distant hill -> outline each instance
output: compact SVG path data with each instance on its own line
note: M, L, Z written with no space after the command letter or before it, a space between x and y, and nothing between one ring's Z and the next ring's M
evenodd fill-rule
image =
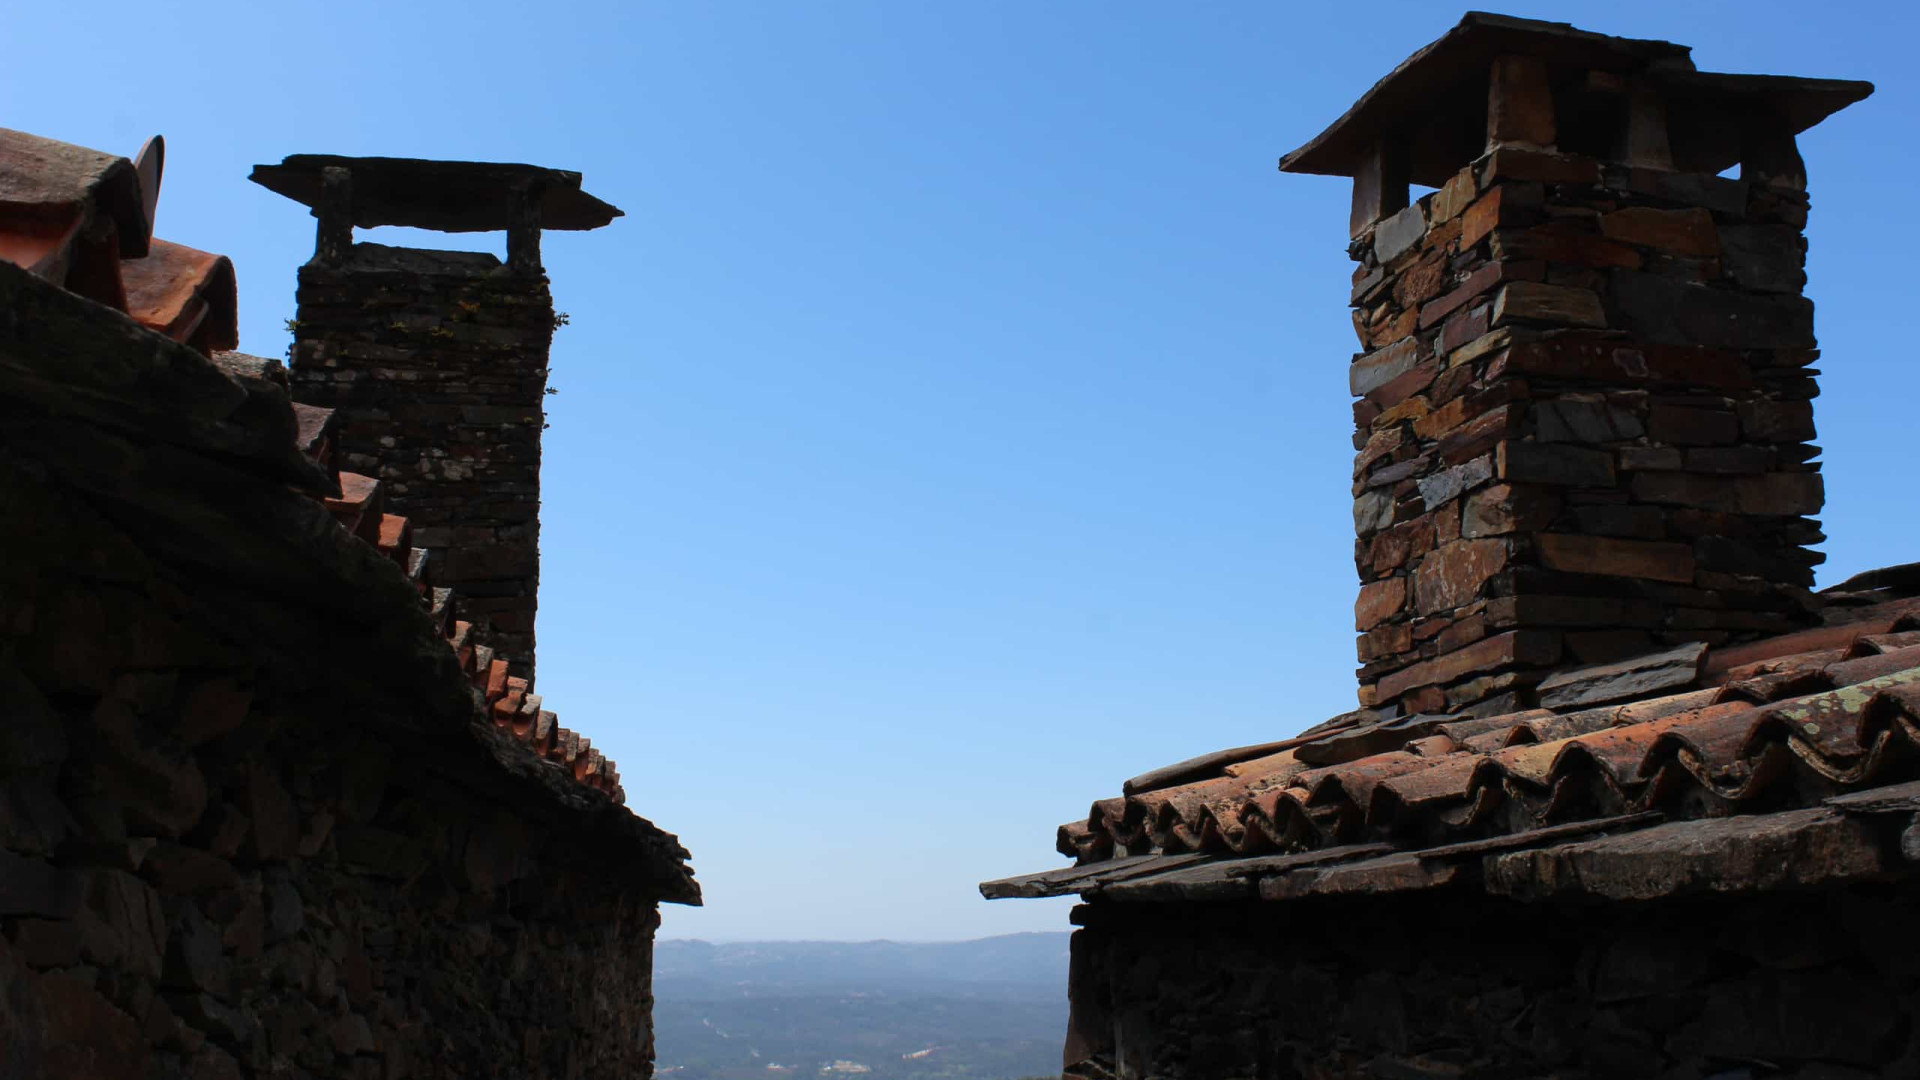
M1065 1030L1068 933L1024 933L956 943L840 942L758 942L717 944L694 940L660 941L655 948L657 1074L678 1080L780 1080L791 1077L855 1080L1001 1080L1058 1073L1060 1048Z
M716 944L698 940L669 940L656 943L655 985L711 992L746 989L762 994L783 990L878 990L933 989L1008 992L1028 991L1050 997L1064 997L1067 976L1068 932L1012 934L953 943L775 941Z

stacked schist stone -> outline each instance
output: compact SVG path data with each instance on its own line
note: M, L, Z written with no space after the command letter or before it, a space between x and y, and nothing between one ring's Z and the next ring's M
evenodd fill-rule
M555 319L545 277L502 274L492 254L412 251L362 243L344 264L309 263L300 270L292 373L296 395L304 402L335 408L343 414L337 438L341 467L380 479L388 505L412 521L417 544L433 552L434 579L459 590L462 615L482 627L495 648L528 674L532 670L538 581L539 475L548 351Z
M1550 666L1601 662L1690 642L1719 643L1784 631L1808 619L1823 494L1810 400L1817 394L1811 302L1801 295L1808 201L1791 134L1751 140L1740 179L1676 170L1658 95L1632 74L1599 70L1570 73L1534 56L1506 55L1490 65L1486 151L1411 205L1387 214L1406 189L1405 149L1383 144L1356 174L1353 322L1364 348L1349 371L1356 425L1354 482L1361 703L1421 712L1507 710L1531 704L1529 693ZM1586 153L1564 144L1597 141L1588 133L1556 131L1555 102L1616 102L1622 132Z

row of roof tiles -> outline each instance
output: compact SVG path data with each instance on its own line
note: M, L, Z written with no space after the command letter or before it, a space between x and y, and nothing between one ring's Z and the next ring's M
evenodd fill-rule
M508 661L496 657L471 622L456 619L453 589L433 586L429 578L430 550L411 545L412 528L406 517L385 512L383 486L378 479L346 471L339 471L339 496L324 499L325 506L344 530L379 549L408 575L439 625L464 674L479 695L486 716L494 728L518 741L530 755L564 769L577 783L607 793L618 806L626 800L615 765L582 736L558 725L555 713L542 709L543 697L532 693L528 679L510 675ZM302 449L324 464L329 451L332 410L296 404Z
M1325 853L1317 862L1426 851L1507 836L1549 842L1557 829L1777 811L1920 776L1920 601L1898 587L1847 596L1828 609L1831 625L1721 650L1693 646L1631 661L1561 673L1568 705L1486 717L1344 715L1289 740L1211 754L1135 777L1118 797L1095 802L1087 818L1060 827L1056 845L1080 867L987 883L988 896L1051 895L1104 885L1088 876L1110 863L1132 878L1180 870L1186 862ZM1892 573L1900 583L1920 579L1909 567Z

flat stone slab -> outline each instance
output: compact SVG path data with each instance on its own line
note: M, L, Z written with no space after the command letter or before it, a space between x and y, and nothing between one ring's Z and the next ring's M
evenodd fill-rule
M361 229L392 225L451 232L504 231L512 225L513 192L528 184L541 187L540 229L587 230L603 227L624 212L581 190L581 173L524 164L308 154L289 155L279 165L255 165L250 180L309 207L319 206L324 168L343 167L352 173L353 225Z

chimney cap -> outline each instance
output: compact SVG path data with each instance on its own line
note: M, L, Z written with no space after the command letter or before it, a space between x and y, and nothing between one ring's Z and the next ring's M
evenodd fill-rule
M1776 115L1795 135L1874 91L1870 82L1696 72L1687 46L1659 40L1616 37L1579 29L1567 24L1470 11L1453 28L1406 59L1359 98L1348 111L1316 137L1279 159L1282 172L1355 177L1375 142L1389 136L1410 139L1409 180L1437 187L1483 151L1487 77L1494 58L1510 54L1538 57L1557 67L1642 75L1654 85L1677 113L1674 152L1687 171L1716 172L1739 162L1739 150L1730 140L1710 137L1732 109L1745 113L1759 108ZM1700 116L1702 123L1686 123L1685 116Z
M514 194L531 187L539 189L539 229L588 230L603 227L624 212L581 190L581 173L524 164L308 154L295 154L276 165L256 164L249 179L273 191L317 210L322 197L324 169L345 168L352 174L352 223L353 227L404 226L447 232L503 231L515 226Z

